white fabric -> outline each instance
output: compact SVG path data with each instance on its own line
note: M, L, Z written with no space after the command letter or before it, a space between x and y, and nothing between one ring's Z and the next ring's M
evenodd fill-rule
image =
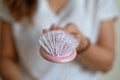
M39 0L38 7L34 17L34 24L29 24L27 20L28 19L25 19L21 22L15 22L13 23L13 27L14 37L15 39L20 61L21 69L23 72L23 80L97 80L97 78L98 72L95 72L89 69L84 68L83 65L79 64L78 62L74 61L68 63L64 63L58 64L49 62L45 60L40 56L39 49L40 48L39 41L39 37L42 33L42 30L46 28L48 29L54 23L59 25L60 26L64 26L69 23L73 23L76 24L79 29L84 35L90 39L93 44L95 44L97 40L98 36L99 30L100 21L114 18L118 16L117 10L115 5L114 0L69 0L69 4L65 6L65 8L61 11L59 15L56 15L52 10L48 4L47 0ZM6 19L3 14L8 14L1 12L1 7L0 9L0 16L2 19ZM87 5L85 5L85 1L89 1ZM96 1L98 2L96 6ZM86 8L84 7L89 6Z

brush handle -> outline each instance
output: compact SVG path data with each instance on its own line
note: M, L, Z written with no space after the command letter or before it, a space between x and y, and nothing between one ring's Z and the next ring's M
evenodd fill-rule
M64 57L57 57L49 55L44 49L44 48L41 47L40 50L41 56L48 61L52 62L57 63L69 62L75 59L75 58L77 54L76 50L74 50L71 54L71 55Z

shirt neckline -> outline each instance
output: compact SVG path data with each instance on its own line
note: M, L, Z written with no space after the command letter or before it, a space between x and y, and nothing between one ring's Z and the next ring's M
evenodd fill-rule
M71 0L68 1L68 2L62 9L58 14L52 10L49 4L48 0L44 0L46 5L45 5L47 8L49 13L50 11L50 15L51 14L57 18L61 18L67 11L69 7L71 4Z

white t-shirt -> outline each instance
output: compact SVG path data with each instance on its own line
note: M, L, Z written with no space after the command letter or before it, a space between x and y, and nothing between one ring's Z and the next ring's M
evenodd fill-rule
M42 30L46 28L48 29L53 23L58 25L60 26L64 26L69 23L73 23L77 25L78 29L82 32L85 37L89 38L92 43L95 44L97 40L99 32L100 23L101 21L110 19L114 18L118 16L118 14L114 0L69 0L68 4L62 10L59 14L55 14L55 13L50 7L47 1L48 0L39 0L37 10L34 16L34 24L29 24L29 23L26 18L25 20L24 18L22 22L15 22L11 15L10 17L9 11L5 8L5 6L0 3L1 7L0 8L0 18L11 22L13 25L13 29L14 37L16 44L19 56L20 64L20 68L22 72L23 78L23 80L97 80L98 75L98 71L93 71L87 68L86 68L81 64L76 61L74 61L66 63L62 63L58 64L59 63L53 63L49 62L42 58L39 52L40 46L39 41L38 43L39 37L42 33Z

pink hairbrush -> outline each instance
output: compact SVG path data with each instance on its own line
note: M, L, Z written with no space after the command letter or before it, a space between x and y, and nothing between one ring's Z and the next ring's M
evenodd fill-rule
M41 47L40 52L42 57L49 61L57 63L63 62L67 62L71 61L75 58L77 53L76 54L76 49L79 43L72 34L71 36L70 34L60 30L54 30L56 31L51 31L44 34L40 37L39 41L41 45Z

